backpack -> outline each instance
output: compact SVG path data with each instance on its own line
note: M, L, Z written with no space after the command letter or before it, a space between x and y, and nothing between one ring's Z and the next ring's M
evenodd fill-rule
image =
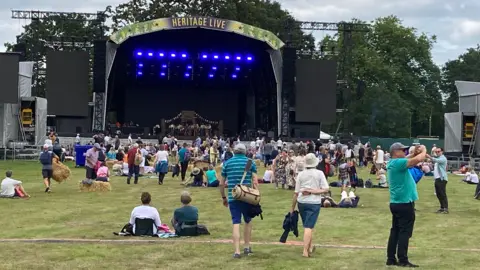
M140 151L138 149L137 152L135 156L134 163L137 166L141 164L143 160L143 157Z
M185 161L190 161L191 157L191 153L187 148L187 150L184 155L184 161L187 162Z
M359 178L358 178L357 182L357 186L360 187L362 187L363 189L364 183L363 179Z
M53 154L50 152L42 152L40 156L40 163L43 165L50 165L52 164L52 160Z
M365 183L365 188L372 188L373 186L373 182L369 179L367 179Z

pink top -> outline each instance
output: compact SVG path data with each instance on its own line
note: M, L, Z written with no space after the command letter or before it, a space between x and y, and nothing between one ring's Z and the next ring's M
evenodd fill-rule
M97 171L97 177L108 177L109 175L109 170L107 166L104 166L100 167Z

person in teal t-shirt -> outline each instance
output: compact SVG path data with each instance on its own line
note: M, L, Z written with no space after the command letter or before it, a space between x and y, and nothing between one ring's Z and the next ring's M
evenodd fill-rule
M219 181L215 170L213 165L209 165L209 167L207 171L206 170L206 174L208 185L208 187L218 187L219 185Z
M182 147L178 152L178 160L180 164L181 170L180 175L181 173L181 180L184 181L185 181L186 172L188 167L188 164L189 160L186 160L187 152L188 150L189 152L188 146L185 142Z
M400 143L395 143L390 146L391 159L387 165L387 169L390 197L390 210L392 214L392 225L388 242L387 251L387 260L386 265L394 265L406 267L419 267L411 263L408 259L408 248L409 240L412 236L415 220L415 214L414 203L418 198L417 187L413 178L408 169L424 161L426 154L426 148L423 146L418 146L417 150L419 150L407 157L406 153L409 147L405 146Z

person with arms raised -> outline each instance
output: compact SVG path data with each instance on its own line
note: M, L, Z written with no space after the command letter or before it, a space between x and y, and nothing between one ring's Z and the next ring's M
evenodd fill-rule
M409 240L412 236L415 220L415 215L414 202L418 200L417 186L413 178L408 169L424 161L426 157L426 150L425 146L418 146L416 155L407 158L406 153L409 147L398 142L391 145L390 149L391 159L387 165L387 171L389 184L390 200L390 209L392 216L392 223L387 249L387 260L386 265L392 266L393 265L412 268L418 266L410 262L408 258L408 250Z

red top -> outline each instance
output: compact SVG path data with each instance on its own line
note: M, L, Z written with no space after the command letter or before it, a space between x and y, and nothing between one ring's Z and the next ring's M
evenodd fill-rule
M130 166L134 166L135 164L135 158L138 151L138 148L133 148L129 149L129 150L127 154L128 154L128 165Z

